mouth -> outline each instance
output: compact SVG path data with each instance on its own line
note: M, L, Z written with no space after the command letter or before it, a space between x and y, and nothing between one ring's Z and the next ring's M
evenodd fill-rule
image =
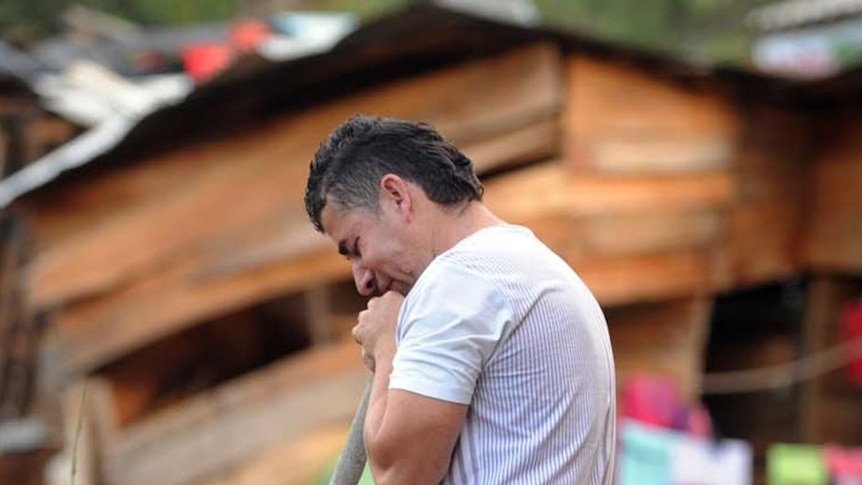
M390 291L398 293L406 297L408 289L406 286L395 281L391 281L385 285L377 286L379 296L381 296L385 294Z

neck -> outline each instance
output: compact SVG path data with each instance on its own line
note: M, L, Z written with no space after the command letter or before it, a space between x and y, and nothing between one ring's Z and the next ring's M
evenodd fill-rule
M482 202L472 201L465 205L451 210L436 211L429 225L434 257L449 249L465 238L484 228L504 224L505 222L492 213Z

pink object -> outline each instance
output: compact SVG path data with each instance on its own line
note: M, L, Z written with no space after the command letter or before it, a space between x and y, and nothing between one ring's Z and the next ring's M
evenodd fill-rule
M698 404L689 404L683 400L674 384L668 379L663 377L644 374L634 374L628 378L623 391L621 407L621 417L632 419L648 424L668 429L688 432L694 435L705 437L710 436L712 431L710 418L705 409Z
M665 428L673 428L680 400L677 390L668 380L648 375L638 374L629 377L624 388L621 412L623 417L634 419L641 422Z
M833 479L842 483L862 483L862 449L852 449L835 446L826 446L824 449L824 457L829 474Z

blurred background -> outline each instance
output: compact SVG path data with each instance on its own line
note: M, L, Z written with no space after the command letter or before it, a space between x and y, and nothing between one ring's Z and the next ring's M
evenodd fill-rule
M0 7L0 484L325 484L368 377L348 333L365 301L354 290L348 265L308 223L302 201L309 160L329 131L353 113L368 113L431 122L470 156L486 186L486 203L506 220L528 226L571 264L595 293L606 313L617 365L619 418L618 484L862 484L862 0L377 0L373 1L299 0L5 0Z

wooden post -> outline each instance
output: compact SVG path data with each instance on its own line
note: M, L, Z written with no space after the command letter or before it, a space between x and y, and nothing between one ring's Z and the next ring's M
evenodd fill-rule
M803 440L811 443L833 442L849 445L862 445L862 414L858 413L862 406L862 391L852 388L840 369L802 383L801 394L801 427ZM840 313L844 304L862 295L862 279L820 274L813 279L810 286L804 328L807 353L816 353L840 342Z

